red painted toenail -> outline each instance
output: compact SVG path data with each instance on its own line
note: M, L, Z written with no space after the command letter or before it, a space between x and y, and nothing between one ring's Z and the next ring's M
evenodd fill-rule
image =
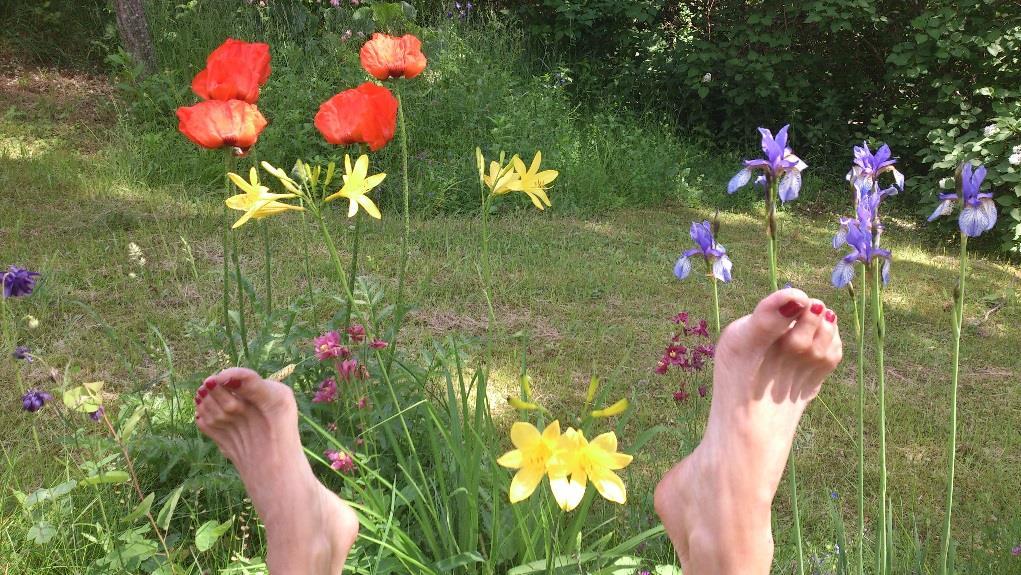
M790 301L779 308L779 313L785 317L790 318L800 314L804 308L804 305L796 301Z
M196 405L198 405L200 404L202 400L201 397L196 396L194 399Z
M202 387L200 387L197 392L199 396L203 398L208 394L208 390Z
M210 381L205 384L207 389L211 390L215 388L217 384L215 380L211 380L213 381Z
M240 381L231 379L227 381L224 385L229 388L235 389L239 387L240 387L241 383Z
M820 303L815 303L810 307L810 311L814 314L818 315L822 313L824 306Z
M835 313L831 310L827 310L824 317L828 322L833 323L836 321L837 317Z

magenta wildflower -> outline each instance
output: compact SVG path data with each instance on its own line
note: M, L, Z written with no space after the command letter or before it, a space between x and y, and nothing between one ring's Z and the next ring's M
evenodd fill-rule
M672 318L671 317L671 321L676 324L682 324L686 326L688 322L689 313L685 311L682 311Z
M50 401L53 399L51 395L43 391L36 388L31 388L22 397L22 403L24 411L32 412L36 412L43 408L46 402Z
M691 396L682 388L677 391L673 393L673 397L676 402L681 403L685 401Z
M363 341L366 335L366 331L364 327L360 324L354 324L347 328L347 333L352 341L357 343Z
M321 383L313 398L313 403L329 403L335 401L337 392L336 383L335 378L329 378Z
M388 342L385 341L378 338L373 338L369 346L374 349L383 349L388 347Z
M1011 554L1016 557L1017 556L1021 556L1021 544L1019 544L1011 549Z
M701 398L705 398L707 394L708 390L708 386L705 384L703 384L698 387L698 393Z
M684 335L699 335L707 338L711 337L708 331L708 325L707 320L701 319L696 327L684 327Z
M669 366L669 360L665 357L657 362L657 366L654 370L656 374L664 375L668 372Z
M324 453L330 462L330 467L335 470L339 471L346 474L352 473L356 467L354 459L347 453L334 450L329 450Z
M369 402L367 397L362 397L356 401L356 407L359 409L365 409L369 407Z
M359 365L357 359L346 359L338 365L338 371L341 378L345 380L349 380L359 375Z
M349 350L340 343L340 334L335 331L330 331L314 339L315 355L321 361L332 358L345 357L349 356Z

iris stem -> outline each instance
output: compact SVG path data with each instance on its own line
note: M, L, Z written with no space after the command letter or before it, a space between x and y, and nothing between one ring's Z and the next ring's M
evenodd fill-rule
M950 418L951 432L949 437L948 454L946 512L943 533L943 544L941 562L941 575L949 575L949 553L951 542L951 522L953 502L956 450L957 422L957 397L959 374L960 344L963 326L964 299L967 264L967 244L968 236L962 232L961 237L960 272L958 288L955 293L955 306L953 316L953 325L954 341L952 365L951 398L951 413Z
M873 315L875 323L877 372L879 396L880 458L880 521L879 525L880 537L879 553L880 573L887 573L888 554L887 511L887 478L886 445L885 373L884 360L885 323L882 305L881 288L882 290L881 267L878 263L872 266L872 297Z
M773 292L778 291L778 240L776 230L776 214L777 182L771 180L767 200L767 225L769 268L771 287ZM787 464L790 478L789 482L793 516L794 514L795 538L798 557L798 575L804 575L805 571L803 546L798 501L797 489L796 454L792 451Z
M859 575L864 574L864 449L864 413L865 397L864 376L865 372L864 363L864 337L866 321L867 292L866 285L866 267L864 263L858 263L858 277L863 278L857 301L852 297L854 304L856 336L858 349L857 366L859 404L858 409L858 554L858 568Z
M714 305L715 330L718 341L721 330L720 309L718 287L718 280L714 275L712 278Z
M265 272L265 299L266 297L265 307L266 321L269 322L273 309L272 284L271 249L268 224L261 220L260 225L264 246Z
M350 272L348 276L351 280L352 290L356 289L358 264L361 229L361 219L360 214L356 213L354 217L354 237L352 245L352 256L350 268ZM345 328L350 326L350 321L353 305L353 298L345 313L345 319L344 324Z

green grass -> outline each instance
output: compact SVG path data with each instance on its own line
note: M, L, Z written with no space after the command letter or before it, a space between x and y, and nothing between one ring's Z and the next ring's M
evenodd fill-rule
M45 279L34 297L15 302L17 315L33 314L42 324L22 340L55 366L72 365L75 381L106 380L114 395L166 386L171 366L181 385L196 386L200 375L225 365L201 335L201 327L218 320L220 235L226 222L215 182L154 185L139 173L148 166L129 151L132 133L113 127L110 112L57 76L50 91L0 92L0 223L0 264L17 263L42 271ZM688 168L682 195L704 198L699 207L670 204L654 209L621 209L584 217L532 211L523 200L509 200L494 221L493 244L498 350L493 386L500 395L513 391L521 347L519 333L527 334L529 365L538 399L563 420L579 411L590 375L599 375L620 395L634 397L635 411L622 445L655 423L670 428L640 454L627 480L631 499L628 514L638 529L651 511L651 488L658 476L692 447L685 425L694 404L676 405L670 396L676 382L651 373L669 331L668 318L682 309L710 318L708 287L697 280L679 283L670 275L673 261L686 244L689 221L706 217L732 166L690 146L676 169ZM1009 572L1009 548L1021 541L1021 523L1016 516L1021 421L1019 269L976 257L969 286L962 353L960 445L954 529L963 559L976 573ZM954 250L933 249L916 222L892 220L884 237L897 255L887 301L890 483L897 523L907 529L915 522L928 550L935 551L942 515L949 387L951 290L957 274ZM847 522L854 520L856 396L849 299L827 283L835 253L829 246L834 214L806 212L781 217L781 278L826 300L842 317L847 358L806 414L796 445L804 528L810 549L820 549L833 540L827 498L837 490ZM414 219L409 297L417 306L408 328L411 345L451 332L483 333L486 318L478 277L478 219L470 215ZM18 366L4 351L0 371L7 409L0 411L5 456L4 484L26 490L52 483L67 473L59 443L64 433L49 410L31 418L16 408ZM735 263L735 282L720 289L724 323L748 312L768 289L760 205L720 212L721 238ZM363 272L392 289L396 286L400 225L394 208L385 208L384 221L365 226ZM275 252L274 293L279 303L304 292L297 217L271 220ZM0 492L0 558L26 553L11 492ZM790 572L789 504L782 486L776 504L777 572ZM261 278L261 247L253 226L242 229L243 267L250 278ZM324 246L313 244L316 287L329 292L330 265ZM566 173L551 193L554 203L572 203L577 192ZM24 384L49 386L45 367L37 362L23 370ZM878 482L875 434L870 432L867 481L873 493ZM126 256L129 241L139 244L147 257L146 269L134 268ZM476 193L469 175L450 182L459 198ZM333 209L330 222L339 236L346 225L341 209ZM55 550L67 563L76 560L74 547L66 543ZM172 365L165 356L156 333L165 336L173 353ZM876 419L874 387L870 387L868 421Z

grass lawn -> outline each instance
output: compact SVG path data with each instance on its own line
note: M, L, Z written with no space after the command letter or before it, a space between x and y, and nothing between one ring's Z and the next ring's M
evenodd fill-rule
M221 235L226 222L216 181L205 189L149 188L121 147L110 108L93 105L110 90L97 80L42 72L35 78L16 82L7 70L0 91L0 264L18 263L41 271L45 278L36 296L17 303L18 315L32 314L42 323L25 342L56 366L76 366L78 381L105 380L119 393L165 384L169 369L195 387L199 371L218 362L195 328L219 319ZM522 346L515 334L526 333L528 364L540 401L561 418L578 412L593 373L615 388L611 396L630 396L636 409L622 444L656 423L670 428L638 456L628 487L639 513L651 512L651 488L658 476L692 447L686 425L698 403L675 404L671 396L677 381L651 372L671 329L669 318L683 309L711 319L711 291L699 277L680 284L671 273L673 261L686 246L689 222L711 216L710 209L671 205L656 209L630 209L584 218L528 210L510 211L495 217L492 243L499 342L495 388L509 392L515 384ZM886 297L890 491L898 524L928 540L938 537L942 518L948 421L951 292L957 276L956 251L931 245L917 222L891 219L884 237L896 257ZM975 257L968 292L962 355L955 531L962 557L1004 557L1021 539L1021 517L1017 513L1017 471L1021 466L1021 311L1021 269ZM829 286L829 273L837 255L829 244L836 214L787 213L781 217L781 278L824 300L841 315L846 357L806 415L796 445L804 529L812 550L831 542L830 493L836 491L850 529L855 519L857 398L852 314L848 295ZM414 342L451 332L482 334L486 316L478 278L478 220L470 216L414 219L409 296L416 305L406 336ZM720 214L722 240L734 261L735 283L720 287L724 323L750 311L768 285L761 211ZM16 408L15 365L5 350L0 369L5 409L0 410L0 437L23 491L61 474L62 462L36 456L30 418ZM305 291L297 215L272 220L274 295L279 303ZM384 205L384 221L365 226L363 272L395 291L401 227L396 208ZM255 226L241 230L244 270L260 290L263 259ZM778 550L784 551L791 517L783 485L776 501ZM312 245L317 288L329 290L330 265L324 245ZM877 437L868 425L867 492L878 484ZM38 361L25 371L26 384L46 385L47 371ZM37 418L40 444L50 446L61 431ZM6 525L15 504L6 488L0 495L0 526ZM138 243L148 260L143 270L130 263L128 243ZM869 374L868 418L877 419L874 374ZM330 213L337 233L346 225L342 208ZM168 362L155 334L165 336L174 360ZM704 185L718 187L726 182L709 179Z

